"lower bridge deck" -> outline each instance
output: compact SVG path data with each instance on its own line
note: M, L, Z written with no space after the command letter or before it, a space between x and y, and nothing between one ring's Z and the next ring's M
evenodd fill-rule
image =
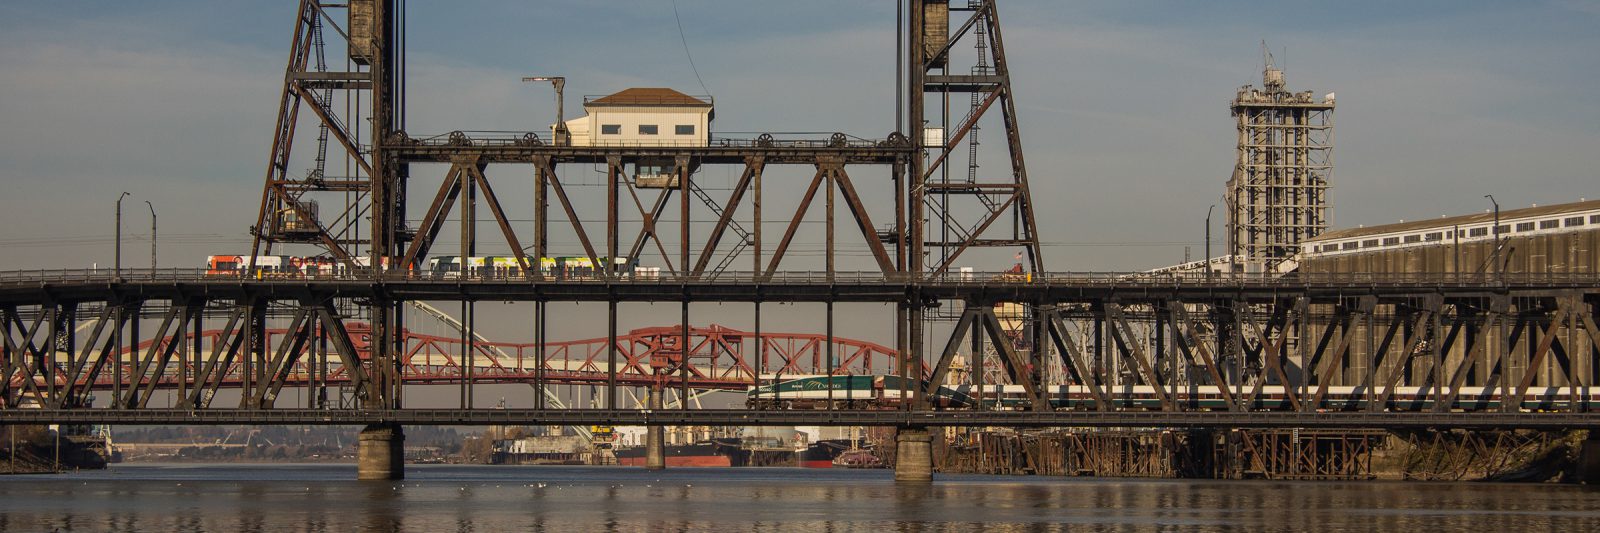
M1445 413L1389 412L1169 412L1129 411L1079 412L1064 411L792 410L700 409L613 410L609 409L405 409L383 410L341 409L217 409L195 410L173 409L0 409L0 424L115 424L119 425L224 424L364 425L375 424L426 425L607 425L630 426L772 426L1009 427L1042 428L1103 427L1192 429L1205 428L1488 429L1527 429L1556 430L1600 428L1600 412Z

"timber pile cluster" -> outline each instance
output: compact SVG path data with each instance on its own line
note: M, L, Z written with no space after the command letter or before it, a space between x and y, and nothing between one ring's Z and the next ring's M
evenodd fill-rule
M105 456L94 447L75 439L65 438L60 440L61 450L55 449L56 441L53 433L43 426L9 426L0 428L0 474L29 474L52 473L81 469L100 469L106 466Z
M985 431L956 434L939 464L941 471L1006 475L1019 474L1063 476L1138 477L1164 478L1197 476L1205 465L1209 448L1191 446L1192 435L1181 432L1157 431L1103 431L1026 433Z
M950 431L944 439L935 439L935 460L940 472L1002 475L1309 480L1353 480L1376 479L1521 481L1578 481L1585 452L1600 461L1600 441L1584 441L1588 432L1494 431L1421 431L1397 433L1369 431L1288 430L1182 431L1143 430L1018 432L1010 430Z

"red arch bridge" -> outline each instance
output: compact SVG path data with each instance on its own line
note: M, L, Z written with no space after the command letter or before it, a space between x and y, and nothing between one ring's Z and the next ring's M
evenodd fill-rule
M746 391L758 374L767 378L827 374L830 366L836 374L880 374L895 371L897 356L892 348L877 343L820 334L785 332L752 332L715 325L688 328L688 343L680 326L645 327L616 335L614 377L608 337L542 342L505 342L403 331L399 379L407 384L514 383L556 385L616 383L621 386L683 385L685 371L690 389ZM259 341L276 358L288 361L282 368L252 362L240 353L247 342L236 325L150 339L116 351L122 368L101 370L90 388L86 377L74 383L31 383L39 388L108 390L116 386L126 387L133 405L145 406L153 395L135 390L185 390L182 396L196 406L205 408L218 388L252 388L252 381L273 381L277 387L337 386L351 383L347 368L331 355L329 329L300 319L287 328L267 328ZM344 323L351 350L365 365L370 363L372 351L370 326L362 321ZM13 375L13 391L27 387ZM140 378L117 384L118 375ZM159 329L169 332L170 321ZM221 354L202 359L199 354Z

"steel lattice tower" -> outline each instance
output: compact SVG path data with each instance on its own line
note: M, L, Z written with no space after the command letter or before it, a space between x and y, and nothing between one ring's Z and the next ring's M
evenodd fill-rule
M908 23L910 49L907 56L909 131L912 140L925 154L912 162L912 180L909 188L911 264L907 270L941 274L950 270L963 253L973 248L1011 248L1026 256L1022 263L1033 272L1044 271L1010 76L996 5L992 0L970 0L959 6L947 0L916 0L911 2ZM975 135L983 119L998 111L1009 163L1003 169L986 171L979 168L981 153ZM969 46L977 51L977 59L966 64L954 59L957 46ZM952 97L971 97L968 110L952 109ZM971 13L958 25L952 24L952 12ZM952 168L964 164L965 175L952 176Z

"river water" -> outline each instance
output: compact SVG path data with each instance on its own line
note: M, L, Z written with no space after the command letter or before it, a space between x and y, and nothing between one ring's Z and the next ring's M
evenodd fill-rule
M110 470L62 475L0 477L0 531L400 531L423 532L580 531L938 531L942 530L1037 531L1064 529L1096 531L1206 530L1383 531L1571 532L1600 530L1600 488L1534 484L1149 480L943 475L931 486L896 486L890 471L767 468L677 469L655 472L619 467L577 467L412 465L404 482L359 482L351 465L229 465L114 465Z

